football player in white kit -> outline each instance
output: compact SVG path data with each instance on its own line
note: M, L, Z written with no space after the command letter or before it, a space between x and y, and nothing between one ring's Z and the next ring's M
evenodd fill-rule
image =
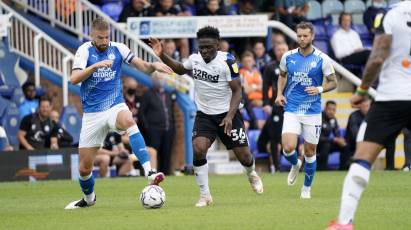
M352 106L356 108L365 100L369 88L379 74L379 83L375 100L376 101L371 107L364 122L360 127L357 138L358 143L354 157L354 162L352 163L344 181L341 199L341 204L338 219L330 224L327 230L349 230L353 229L353 222L355 213L362 193L369 182L371 166L388 140L395 138L404 127L411 128L411 7L411 1L405 1L394 5L385 15L377 15L375 23L378 33L374 40L373 48L365 68L361 84L351 99Z
M151 73L156 70L172 74L172 70L164 64L159 62L148 63L137 57L123 44L109 41L110 31L109 23L102 18L98 18L93 21L91 28L92 41L85 43L78 48L74 60L72 73L70 79L73 84L81 83L81 98L83 109L82 127L80 132L79 151L80 164L79 167L79 182L84 195L82 199L72 202L65 207L65 209L72 209L89 207L95 204L96 200L94 189L94 178L92 173L93 165L97 152L109 131L115 131L121 133L127 132L129 136L131 148L141 163L151 184L159 184L164 178L164 174L152 171L144 140L128 108L124 102L121 81L121 66L123 61L131 64L138 69L147 73Z
M288 185L294 185L302 163L297 157L296 148L298 139L298 135L302 135L304 139L304 153L305 163L304 168L305 178L300 197L303 199L311 199L311 187L316 170L316 147L319 141L322 123L321 108L321 93L330 91L336 88L336 81L335 72L328 56L312 46L314 35L314 28L312 24L307 22L301 22L296 27L298 48L287 52L282 57L280 64L280 75L278 82L276 104L280 106L284 106L284 118L282 132L282 141L283 153L285 157L292 165L287 180Z
M255 164L253 156L249 150L247 137L243 121L238 109L240 104L242 90L237 65L233 56L226 52L217 51L220 38L218 29L208 26L197 31L198 47L199 52L193 54L183 63L175 61L164 53L162 45L160 41L154 38L150 39L151 46L156 54L179 75L191 73L195 83L195 99L198 109L193 130L193 141L194 157L193 164L197 183L200 188L200 198L196 205L198 207L209 206L212 202L212 198L208 184L208 166L206 157L207 151L217 136L218 136L228 149L232 149L242 165L245 167L249 181L254 191L258 194L263 193L263 185L261 180L255 171Z

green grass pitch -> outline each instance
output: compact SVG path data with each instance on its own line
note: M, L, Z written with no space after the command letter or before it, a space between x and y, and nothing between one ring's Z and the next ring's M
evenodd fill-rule
M83 229L88 230L99 229L202 229L324 229L329 221L336 217L339 206L342 183L346 172L319 172L316 176L312 190L312 200L300 200L299 194L304 174L300 174L296 185L291 187L286 185L286 172L273 175L266 174L262 175L265 188L264 195L257 195L253 193L244 175L226 176L210 176L210 185L214 200L212 207L196 208L194 204L198 198L198 190L193 176L175 177L167 177L162 186L166 193L166 202L163 208L156 210L146 210L139 204L139 193L146 184L146 180L142 178L97 179L95 188L97 196L97 204L90 208L78 210L63 210L66 204L81 197L80 189L77 181L51 181L32 183L25 182L13 183L0 183L0 229L9 230L14 229L25 230L40 229L44 230ZM364 193L357 213L355 225L356 229L411 229L411 173L397 172L372 172L370 186Z

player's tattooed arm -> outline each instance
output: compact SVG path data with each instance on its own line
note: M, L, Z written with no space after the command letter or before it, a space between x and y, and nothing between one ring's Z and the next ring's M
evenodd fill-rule
M186 69L185 69L182 63L175 60L163 52L163 44L158 39L154 38L150 38L149 41L149 43L153 50L156 55L168 66L176 73L180 75L186 74L190 71Z
M378 76L385 59L389 56L391 48L392 39L392 35L384 34L375 36L373 47L370 56L366 64L361 85L362 88L368 88L375 80Z
M153 73L155 71L163 72L164 73L171 74L173 71L170 67L163 63L159 62L154 62L150 63L143 60L137 57L134 57L131 61L131 62L137 69L146 73L149 74Z
M328 75L325 79L325 83L323 87L323 92L328 92L335 89L337 86L337 79L335 74L330 74L332 75Z

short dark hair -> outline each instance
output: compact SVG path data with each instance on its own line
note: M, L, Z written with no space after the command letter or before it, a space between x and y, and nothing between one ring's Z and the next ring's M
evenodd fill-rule
M299 29L310 29L310 31L313 35L314 33L314 27L312 23L311 22L307 22L303 21L304 22L300 22L298 25L297 23L296 30Z
M327 106L331 105L335 105L336 106L337 105L335 101L331 100L330 100L328 101L327 101L325 106L327 107Z
M214 27L210 26L206 26L202 28L197 32L197 39L204 38L213 38L219 40L220 38L220 34L218 29Z
M351 20L352 18L352 17L351 13L345 12L341 12L341 14L339 16L338 20L340 27L341 25L343 16L350 16Z
M35 87L35 84L31 81L27 81L22 85L22 89L24 93L29 87Z
M98 17L92 21L92 25L91 26L92 30L103 31L109 30L110 29L110 25L108 21L107 22L104 18L100 17Z
M47 101L51 104L52 104L52 102L51 98L46 95L44 95L40 97L39 101L39 105L42 103L40 102Z

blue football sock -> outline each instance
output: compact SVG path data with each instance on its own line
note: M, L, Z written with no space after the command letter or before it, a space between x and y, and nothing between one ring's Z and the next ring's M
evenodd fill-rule
M94 186L95 182L93 174L91 173L89 176L83 177L80 176L79 178L79 182L82 190L85 195L88 195L94 192Z
M310 187L313 181L316 170L317 163L316 162L316 156L314 155L315 156L309 157L305 156L305 160L304 171L305 173L304 186L309 187Z
M293 165L297 165L298 161L297 154L295 150L294 151L290 153L286 153L284 150L283 153L286 159Z
M147 175L150 170L151 172L150 157L147 151L146 145L144 139L137 126L138 125L135 125L126 130L129 136L129 141L131 148L143 167L145 171L145 175L146 173Z

